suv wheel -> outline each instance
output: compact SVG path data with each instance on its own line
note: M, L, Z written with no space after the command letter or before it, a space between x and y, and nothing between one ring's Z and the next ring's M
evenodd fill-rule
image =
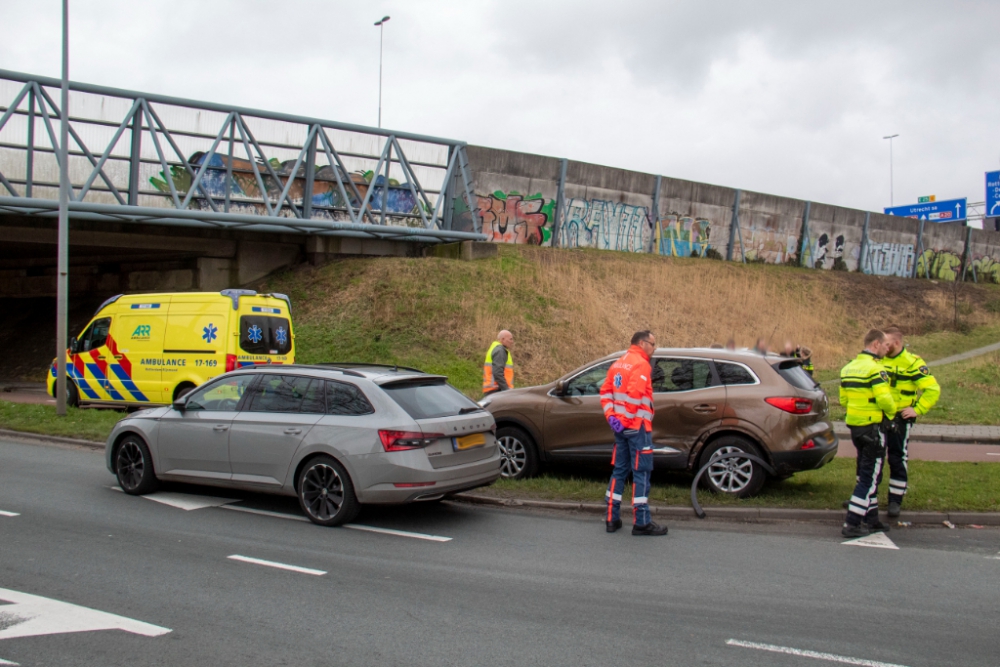
M512 426L504 426L497 430L497 440L501 456L501 476L506 479L520 479L532 476L538 471L538 456L531 438L522 429Z
M700 458L701 463L699 468L712 461L702 478L707 486L712 492L743 498L752 496L759 492L765 482L766 474L761 466L748 459L734 457L713 462L714 459L724 454L744 452L762 458L758 448L747 439L737 436L724 436L707 446Z
M321 526L339 526L352 520L360 510L360 506L356 498L351 481L343 467L331 457L323 455L315 458L307 462L300 472L297 481L298 497L302 510L311 521Z

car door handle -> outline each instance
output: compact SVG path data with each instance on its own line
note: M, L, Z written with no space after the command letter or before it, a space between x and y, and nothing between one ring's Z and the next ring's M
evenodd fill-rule
M227 430L228 430L229 426L220 424L215 426L214 425L213 430L217 432L223 432Z
M289 434L289 435L302 433L300 428L287 428L284 430L284 434Z
M716 411L717 406L713 404L700 404L693 407L693 411L700 413L711 413Z

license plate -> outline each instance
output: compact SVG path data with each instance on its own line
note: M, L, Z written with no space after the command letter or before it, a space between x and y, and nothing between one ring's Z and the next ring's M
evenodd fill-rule
M460 437L453 438L453 447L454 451L461 451L485 445L486 441L485 435L482 433L476 433Z

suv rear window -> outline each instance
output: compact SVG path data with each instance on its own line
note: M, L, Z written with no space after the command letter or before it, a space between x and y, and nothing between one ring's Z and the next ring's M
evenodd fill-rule
M733 363L728 363L716 361L716 365L721 381L726 385L737 385L756 384L756 377L748 370L744 366Z
M798 362L792 361L787 361L775 366L775 370L792 386L804 390L813 390L817 388L817 384L813 378L804 370Z
M288 354L291 349L291 337L288 319L279 317L263 316L241 316L240 321L240 346L243 351L252 354Z
M481 410L479 406L456 389L442 381L432 382L418 382L394 383L382 386L383 390L414 419L438 418L459 415L461 411L470 412Z

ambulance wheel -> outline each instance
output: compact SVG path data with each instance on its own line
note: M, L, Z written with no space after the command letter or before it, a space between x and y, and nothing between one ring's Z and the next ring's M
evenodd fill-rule
M497 429L496 439L500 450L501 460L501 476L506 479L521 479L533 476L538 471L538 456L534 443L529 435L520 428L512 426L504 426Z
M117 446L114 456L114 467L120 488L126 493L132 495L141 495L152 492L156 488L157 482L153 468L152 461L147 445L141 438L135 435L127 435Z
M194 384L187 382L178 385L175 389L173 396L173 400L175 401L180 398L191 392L195 388Z
M68 380L66 388L67 392L67 405L74 408L79 408L80 404L79 391L74 381Z
M705 485L711 492L742 498L750 497L758 493L766 480L766 473L759 464L747 459L733 457L718 461L707 469L702 478ZM700 468L717 456L733 453L746 453L763 458L757 447L747 439L739 436L723 436L706 446L700 457Z

